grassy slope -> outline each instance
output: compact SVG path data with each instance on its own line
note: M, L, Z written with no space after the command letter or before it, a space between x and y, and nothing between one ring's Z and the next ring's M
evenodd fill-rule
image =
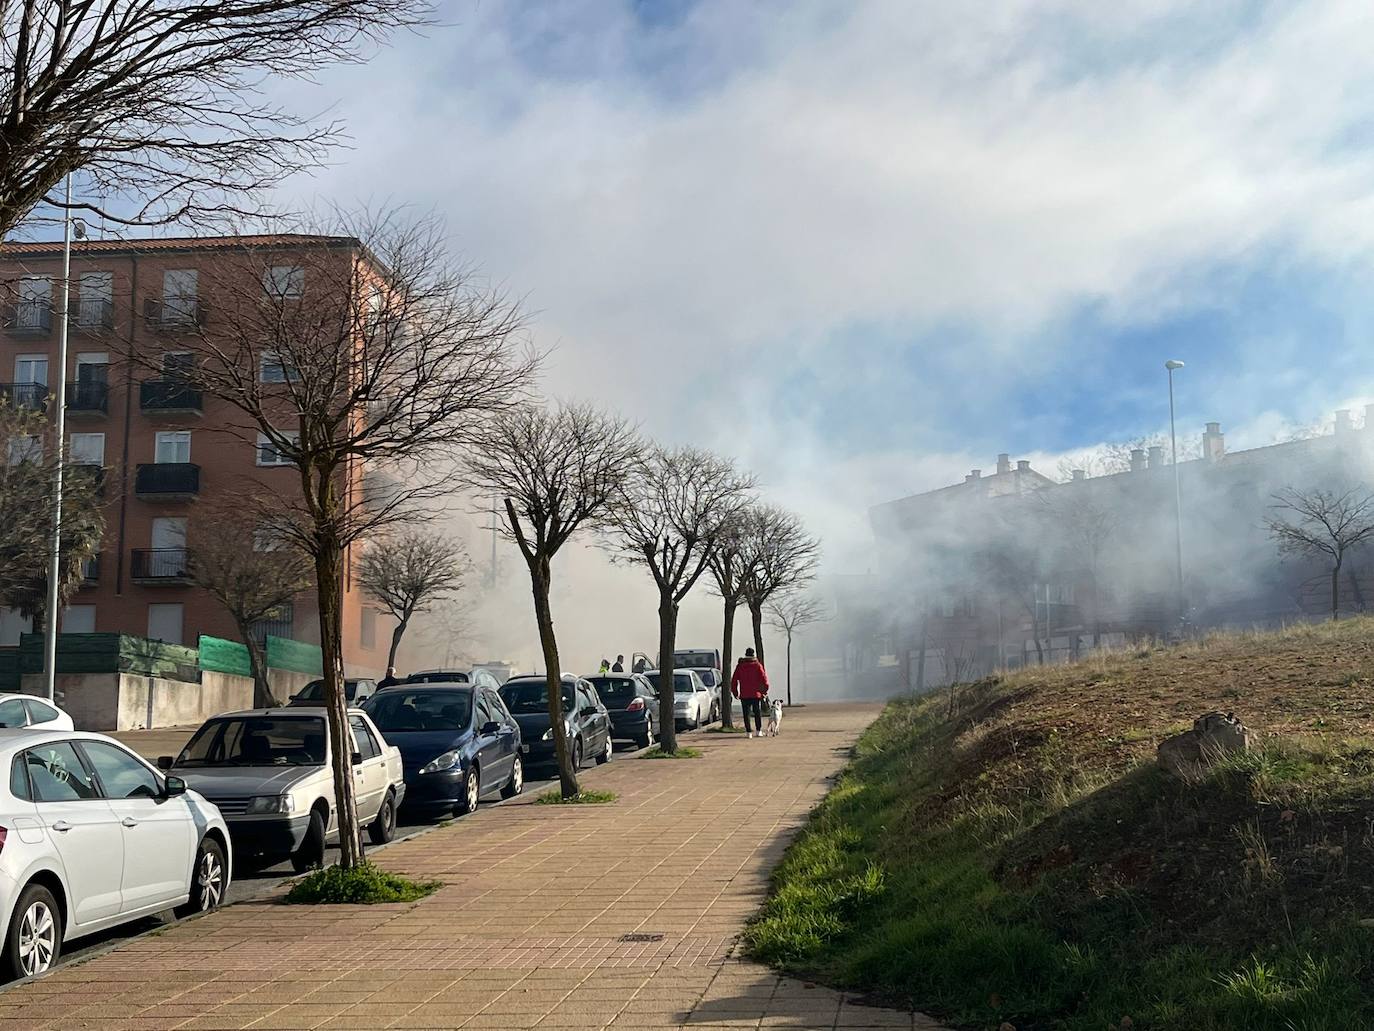
M894 703L860 741L854 760L775 873L775 894L748 933L753 954L797 974L906 1002L972 1027L1101 1029L1119 1027L1185 1029L1343 1029L1374 1026L1374 929L1359 925L1374 909L1374 619L1263 634L1215 636L1172 650L1143 649L979 683L948 694ZM1157 741L1211 710L1235 711L1263 741L1260 750L1218 769L1200 786L1183 786L1154 769Z

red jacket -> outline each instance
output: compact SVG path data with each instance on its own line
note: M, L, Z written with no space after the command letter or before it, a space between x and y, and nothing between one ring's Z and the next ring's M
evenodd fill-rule
M740 659L733 674L731 685L731 691L734 696L741 699L751 699L765 697L769 689L768 677L763 665L754 658L745 657Z

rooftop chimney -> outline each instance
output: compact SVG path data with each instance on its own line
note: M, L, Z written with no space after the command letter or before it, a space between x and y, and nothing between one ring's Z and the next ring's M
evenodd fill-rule
M1135 448L1130 451L1130 471L1135 472L1144 470L1146 461L1146 454L1145 450L1139 448Z
M1082 469L1073 469L1071 472L1073 482L1082 481L1086 479L1086 472Z
M971 477L973 480L977 480L981 478L981 469L972 469L971 472Z
M1335 411L1335 433L1340 434L1350 432L1353 428L1351 420L1351 414L1349 408Z
M1009 454L1005 453L1000 453L997 458L997 473L1002 474L1010 472L1010 463Z
M1218 461L1225 453L1225 441L1218 422L1208 422L1202 439L1203 449L1203 457L1208 461Z
M1162 468L1164 464L1164 448L1161 446L1151 446L1148 450L1148 467L1151 469Z
M1018 460L1017 465L1017 471L1022 473L1031 471L1031 464L1029 460Z

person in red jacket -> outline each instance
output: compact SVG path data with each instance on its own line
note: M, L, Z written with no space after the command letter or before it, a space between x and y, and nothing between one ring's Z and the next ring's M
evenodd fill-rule
M763 735L762 722L762 702L769 690L768 676L763 666L755 657L754 648L747 648L744 656L739 660L732 676L731 695L741 700L744 717L744 725L751 738ZM749 728L751 713L754 721L753 729Z

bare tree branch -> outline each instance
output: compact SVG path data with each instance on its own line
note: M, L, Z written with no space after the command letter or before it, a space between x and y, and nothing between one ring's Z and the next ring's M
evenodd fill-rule
M751 571L745 582L745 599L750 611L756 652L759 662L766 664L762 629L764 607L774 596L792 591L808 583L814 578L819 561L820 541L807 534L797 516L775 506L760 506L754 510L746 524L746 552Z
M1265 523L1281 555L1324 559L1330 568L1331 604L1332 620L1339 620L1339 575L1347 554L1374 537L1374 493L1353 488L1340 492L1318 489L1304 491L1289 487L1274 495L1273 514Z
M435 603L450 596L460 589L472 565L461 544L439 534L414 530L399 532L370 543L359 562L358 579L363 589L373 596L397 622L392 634L387 663L389 670L396 666L397 651L413 616L429 610Z

